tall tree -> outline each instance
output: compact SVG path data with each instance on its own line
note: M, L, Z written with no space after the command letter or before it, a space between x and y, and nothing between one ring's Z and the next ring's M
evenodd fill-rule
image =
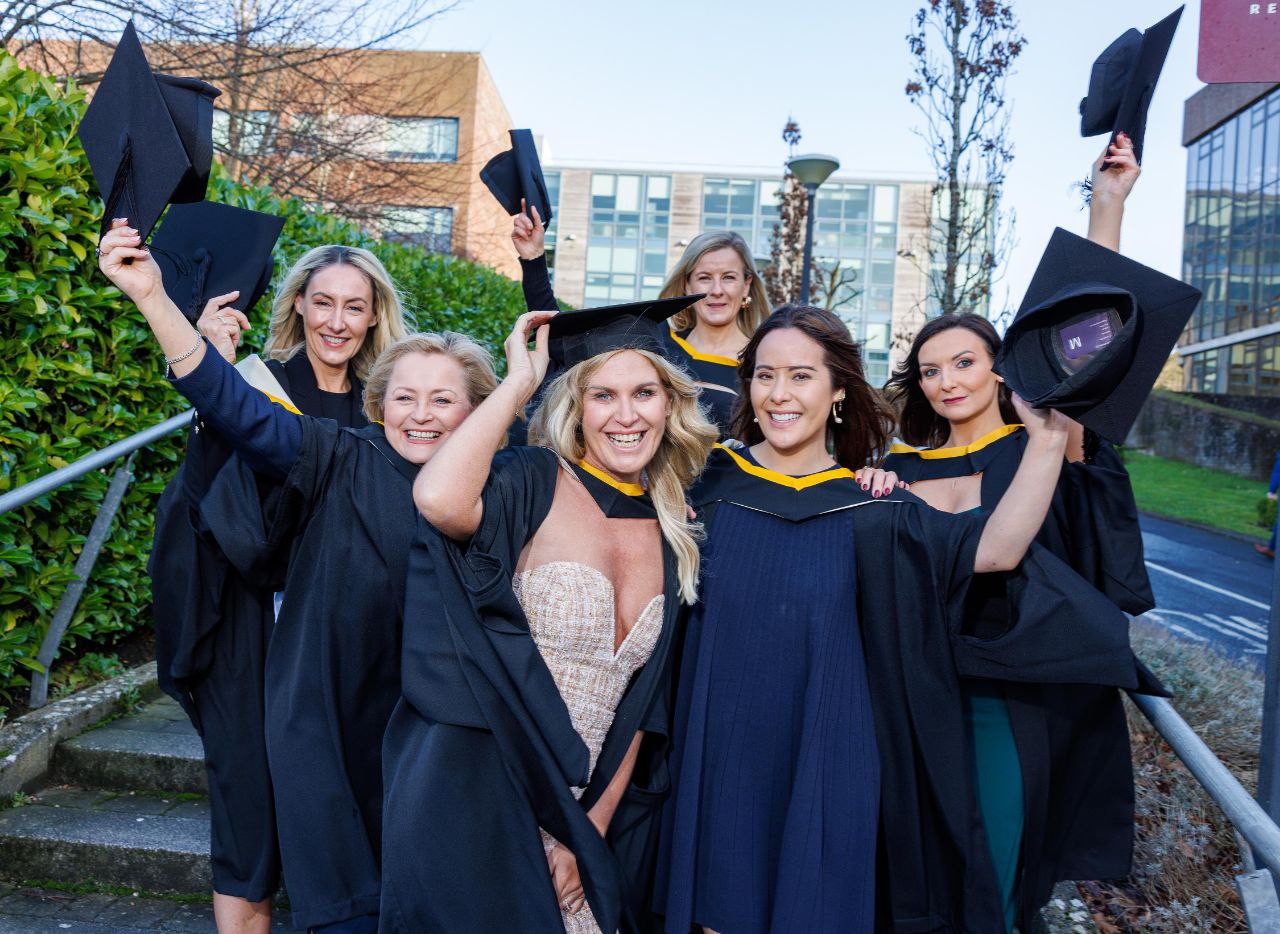
M132 18L152 64L158 71L197 76L220 88L214 146L233 177L317 203L351 220L378 222L391 204L452 204L462 191L434 191L431 186L459 187L458 183L424 175L421 163L435 161L434 142L448 147L450 139L433 140L430 129L391 115L460 113L460 85L447 70L462 67L458 59L414 63L423 73L408 75L383 62L392 47L453 6L451 0L393 0L373 5L347 0L0 0L0 40L29 66L91 86L100 79L124 25ZM458 150L455 130L451 158L470 156Z
M1010 109L1005 97L1005 79L1026 43L1011 4L987 0L929 0L915 14L913 31L905 38L914 60L913 73L904 90L925 118L918 131L927 144L937 174L931 201L928 239L911 252L923 266L929 281L929 303L942 313L987 309L993 284L1012 244L1013 214L1001 205L1001 191L1014 152L1009 136Z
M773 225L770 240L770 263L762 272L769 301L774 307L800 301L804 244L808 206L805 188L788 169L784 171L784 175L777 192L779 219ZM788 161L793 157L802 135L798 124L789 116L782 132L782 138L788 147ZM813 290L812 281L818 278L816 259L811 267L811 293Z

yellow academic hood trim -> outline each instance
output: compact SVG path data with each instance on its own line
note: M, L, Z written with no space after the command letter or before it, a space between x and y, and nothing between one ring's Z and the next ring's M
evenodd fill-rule
M968 445L934 449L915 448L904 443L898 442L891 445L890 454L913 454L925 459L940 459L958 457L976 452L1005 437L1025 427L1021 422L1002 426Z
M643 486L617 480L605 472L591 465L585 459L578 462L578 466L589 474L626 495L635 497L644 495L646 491Z
M835 479L856 479L856 473L846 468L838 467L802 478L798 478L752 464L723 443L717 443L715 447L725 451L743 471L762 479L799 491Z

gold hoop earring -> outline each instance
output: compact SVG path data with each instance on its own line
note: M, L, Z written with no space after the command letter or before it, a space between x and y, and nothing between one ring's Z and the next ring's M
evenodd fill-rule
M844 420L840 417L840 413L842 410L842 400L832 403L832 418L836 424L842 424Z

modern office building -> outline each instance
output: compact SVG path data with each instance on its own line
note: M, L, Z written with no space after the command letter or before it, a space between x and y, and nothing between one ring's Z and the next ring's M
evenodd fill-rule
M1178 344L1186 391L1254 395L1280 395L1280 85L1268 84L1207 85L1184 103L1183 144L1188 148L1183 279L1203 291L1203 299Z
M777 219L781 171L682 165L654 166L591 164L544 158L544 168L555 214L547 239L557 294L564 302L584 307L656 297L669 270L695 235L706 230L727 229L740 233L752 248L758 267L769 263L772 228ZM869 380L878 386L889 376L893 335L915 328L922 321L928 282L916 259L927 234L928 180L848 174L835 176L819 189L815 207L814 253L822 267L839 266L844 283L837 291L833 309L848 323L855 338L864 342Z

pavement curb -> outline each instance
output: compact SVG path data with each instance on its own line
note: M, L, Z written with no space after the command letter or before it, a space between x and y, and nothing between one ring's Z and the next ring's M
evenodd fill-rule
M0 799L4 799L43 777L51 767L55 748L62 741L73 737L123 709L126 694L136 692L145 701L159 695L156 662L152 661L112 679L51 703L40 709L27 714L0 729Z
M1141 515L1189 528L1215 534L1249 544L1266 544L1267 539L1261 536L1253 536L1243 533L1189 520L1184 518L1159 513L1146 510L1139 510Z

